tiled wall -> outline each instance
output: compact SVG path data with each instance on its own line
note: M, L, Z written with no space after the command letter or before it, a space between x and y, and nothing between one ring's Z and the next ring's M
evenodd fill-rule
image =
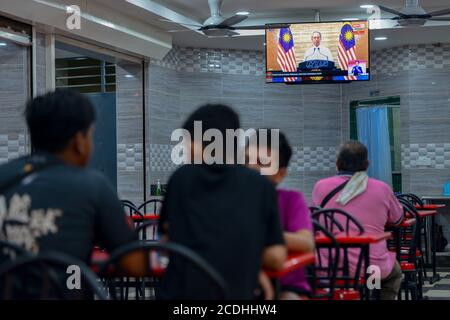
M43 94L47 91L46 76L46 39L45 34L41 33L36 33L35 43L36 45L36 94L38 95Z
M342 117L343 121L343 136L348 138L349 107L350 101L369 98L372 92L380 97L399 96L401 100L400 112L401 116L402 170L402 177L403 191L416 193L420 195L442 195L444 183L450 182L450 79L448 75L450 71L450 43L439 46L429 45L407 46L378 51L373 54L372 65L375 69L372 81L365 83L354 83L343 87ZM440 215L437 220L443 227L446 238L450 240L450 217L446 215ZM421 156L429 160L430 165L423 165L418 161Z
M116 97L117 119L117 133L118 187L118 194L121 199L128 199L139 205L144 201L144 148L143 129L143 77L141 64L122 61L116 63Z
M27 150L26 129L23 114L25 103L29 97L30 91L30 76L29 72L30 64L30 53L27 47L21 46L7 40L1 40L8 45L0 47L0 108L1 112L0 121L0 164L24 154Z
M309 196L314 182L319 178L332 174L334 170L334 159L337 146L341 140L341 86L324 85L320 86L304 86L266 85L264 76L265 64L262 52L249 51L176 48L162 61L152 62L149 68L148 113L148 138L150 154L149 175L149 183L154 183L159 179L165 183L175 168L170 159L171 146L177 143L171 143L170 137L173 130L180 127L188 115L198 107L206 103L223 103L232 106L241 116L242 128L258 128L262 127L279 128L285 132L295 150L289 176L285 182L285 186L303 190Z
M343 135L348 137L349 101L369 98L371 93L378 91L376 95L381 97L392 96L399 96L401 100L401 127L402 161L403 191L425 195L442 195L444 182L450 182L450 133L450 79L448 75L450 71L450 44L444 44L439 46L431 45L407 46L375 52L372 56L375 74L371 82L363 83L354 83L343 87ZM431 165L422 165L418 163L419 157L429 158Z

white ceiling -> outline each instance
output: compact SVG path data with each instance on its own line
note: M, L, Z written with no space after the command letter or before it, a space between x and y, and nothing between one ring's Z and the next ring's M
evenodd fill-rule
M299 22L314 21L314 10L320 10L322 21L340 20L344 18L356 18L367 19L370 15L359 6L363 4L380 4L401 10L405 5L405 0L270 0L224 0L222 13L226 17L243 10L251 12L249 19L243 23L248 25L278 22ZM444 23L435 23L426 27L401 29L402 28L374 30L372 32L373 37L382 35L388 37L388 41L372 41L371 47L375 50L390 47L408 44L435 43L450 42L450 24ZM227 38L208 38L199 33L190 31L186 32L173 33L174 45L197 47L241 49L264 50L264 36L251 36ZM208 0L138 0L141 4L156 3L185 17L200 24L210 16ZM96 0L106 6L114 8L135 18L158 27L164 30L184 30L185 28L176 24L162 22L157 20L165 15L160 12L152 12L131 4L124 0ZM428 11L444 9L450 7L450 0L421 0L421 5ZM388 14L382 17L390 17Z
M366 0L368 1L360 0L225 0L223 6L223 15L230 15L241 10L247 10L259 17L272 17L276 15L299 13L303 13L307 11L313 12L315 8L329 12L359 12L364 13L364 10L358 7L363 4L377 4L399 9L405 7L405 0ZM209 9L207 5L207 0L157 0L155 1L177 11L181 12L187 15L205 20L209 15ZM440 9L450 6L449 0L422 0L422 6L426 9Z

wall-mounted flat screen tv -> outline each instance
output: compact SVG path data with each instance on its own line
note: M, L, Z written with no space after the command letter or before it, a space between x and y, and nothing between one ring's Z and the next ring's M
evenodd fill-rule
M266 29L266 79L268 83L304 84L309 83L333 83L370 80L370 52L369 21L343 21L342 22L298 23L290 24L290 28L272 29Z

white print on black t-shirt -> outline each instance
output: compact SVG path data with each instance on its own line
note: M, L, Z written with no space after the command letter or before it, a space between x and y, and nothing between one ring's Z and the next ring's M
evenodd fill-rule
M34 209L30 211L31 205L31 197L26 194L21 196L16 194L9 200L9 208L7 205L5 197L0 196L0 240L7 241L18 245L35 254L39 253L39 246L37 240L41 237L46 236L49 234L54 234L58 232L58 228L55 222L57 218L62 217L63 213L60 209Z

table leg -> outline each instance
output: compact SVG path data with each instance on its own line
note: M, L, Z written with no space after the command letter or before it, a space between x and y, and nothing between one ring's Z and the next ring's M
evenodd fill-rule
M368 286L367 287L368 275L367 270L370 265L370 247L371 246L367 245L365 247L364 245L365 264L365 268L364 272L365 276L365 286L364 290L365 294L365 300L370 300L370 296Z
M432 284L440 280L440 276L437 272L436 245L436 235L435 237L436 229L436 221L435 216L434 214L431 218L431 244L432 264L432 276L430 279L430 284Z

